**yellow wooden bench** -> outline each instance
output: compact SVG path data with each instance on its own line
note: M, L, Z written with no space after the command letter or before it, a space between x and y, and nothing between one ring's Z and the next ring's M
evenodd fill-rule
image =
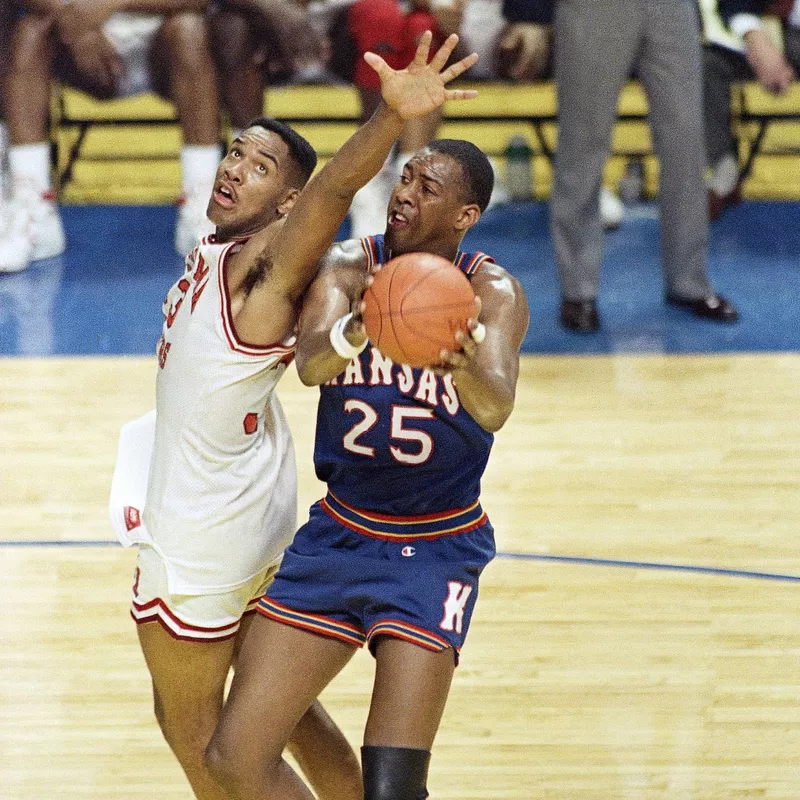
M784 95L776 96L767 92L756 82L743 83L735 87L732 98L732 110L734 121L734 128L739 144L739 155L748 195L777 199L800 199L800 81L795 81Z
M178 153L181 139L173 105L151 94L123 100L97 101L77 91L58 87L53 97L52 132L59 189L64 200L80 202L163 202L175 199L179 184ZM474 101L446 104L440 136L469 139L500 161L511 135L522 134L532 148L537 197L548 197L552 178L551 160L557 137L557 104L554 83L547 81L525 84L475 83L480 96ZM754 84L743 84L735 93L732 104L743 164L750 178L745 188L750 197L800 197L800 160L782 157L800 152L800 82L783 98L773 98ZM357 91L349 86L295 86L270 89L265 96L265 113L289 122L308 138L325 161L357 127L360 107ZM647 101L640 85L632 81L621 93L606 180L613 185L619 178L629 157L644 159L647 192L657 192L658 170L647 122Z

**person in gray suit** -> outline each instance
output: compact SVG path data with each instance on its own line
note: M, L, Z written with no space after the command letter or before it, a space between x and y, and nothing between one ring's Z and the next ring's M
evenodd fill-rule
M654 144L661 166L660 191L661 240L666 302L702 318L722 322L733 322L739 317L733 305L713 291L706 271L707 217L703 123L701 53L698 16L694 0L555 0L554 39L556 80L559 106L559 132L551 207L551 227L561 287L560 322L566 329L586 333L597 331L600 323L596 304L603 247L603 237L598 204L603 167L608 156L620 92L631 75L636 73L647 93Z

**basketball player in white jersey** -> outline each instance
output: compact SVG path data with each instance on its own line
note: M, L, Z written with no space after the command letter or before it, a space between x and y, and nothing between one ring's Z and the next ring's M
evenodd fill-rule
M152 676L156 714L162 730L200 800L226 799L203 763L203 753L218 720L223 701L225 681L249 625L243 615L256 605L295 529L296 477L290 432L273 388L294 356L295 328L303 293L315 275L318 261L332 242L356 191L378 172L406 119L428 114L446 100L470 98L475 92L445 90L444 86L478 60L474 54L445 69L458 37L452 35L427 65L431 35L423 35L415 57L405 70L394 71L375 53L365 57L381 78L383 104L300 193L317 160L309 144L291 129L272 120L258 119L235 140L220 166L207 212L217 229L187 256L185 272L165 299L163 333L158 346L157 412L123 429L111 503L122 543L139 545L132 610L146 662ZM360 770L353 751L317 702L298 725L290 747L321 800L361 798ZM153 447L149 474L135 463L147 464Z

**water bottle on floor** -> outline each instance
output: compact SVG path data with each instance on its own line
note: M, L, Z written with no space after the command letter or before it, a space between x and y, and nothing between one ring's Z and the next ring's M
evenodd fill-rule
M531 163L533 152L525 137L521 135L514 135L510 139L505 151L506 177L506 187L512 201L525 201L533 198L533 175Z

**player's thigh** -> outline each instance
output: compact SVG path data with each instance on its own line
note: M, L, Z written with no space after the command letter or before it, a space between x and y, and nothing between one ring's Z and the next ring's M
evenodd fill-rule
M369 714L364 737L364 745L402 747L430 750L440 723L449 692L455 667L455 654L451 647L435 652L396 638L383 635L375 646L376 674Z
M242 12L221 9L209 15L208 23L212 53L215 63L223 78L234 79L237 71L256 59L259 55L253 25L249 16Z
M0 28L4 33L0 40L0 79L5 73L10 55L10 48L16 22L16 14L10 0L0 0Z
M221 708L226 680L231 665L234 643L232 639L220 641L183 641L174 637L157 620L136 626L142 651L152 679L157 712L160 720L169 724L177 717L188 721L192 719L199 721L210 716L215 722Z
M279 758L295 727L314 700L351 658L357 647L353 645L276 622L257 614L253 616L244 633L237 659L233 682L211 745L218 757L259 765L263 759Z
M42 60L52 59L53 48L52 21L45 15L28 13L17 20L14 27L3 31L3 47L6 53L7 68L26 73L31 72Z
M152 679L160 710L167 714L184 711L203 715L212 712L216 716L221 705L225 683L235 652L253 608L272 580L276 567L267 567L244 584L228 592L196 595L174 595L170 593L166 566L159 554L152 548L141 545L134 580L131 614L136 622L140 644Z
M208 22L204 14L186 11L165 15L163 23L153 36L148 46L149 79L153 90L165 98L172 99L173 83L173 76L178 70L196 75L204 74L209 69L213 71L214 65L210 50L210 34Z

